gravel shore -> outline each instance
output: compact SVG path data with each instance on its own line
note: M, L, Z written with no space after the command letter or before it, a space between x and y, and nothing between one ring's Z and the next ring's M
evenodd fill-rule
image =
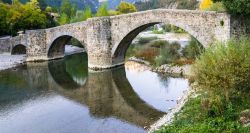
M25 63L25 61L26 55L13 55L3 54L5 55L0 55L0 70L3 70L8 69L14 67L15 67L24 63Z
M0 57L0 71L3 70L4 70L15 67L19 65L21 65L25 63L26 55L15 55L5 54L1 54ZM72 54L84 52L84 50L85 49L74 46L70 45L66 45L65 48L65 55L70 55Z

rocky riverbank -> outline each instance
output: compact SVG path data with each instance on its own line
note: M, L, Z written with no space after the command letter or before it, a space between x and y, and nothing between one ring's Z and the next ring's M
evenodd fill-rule
M133 57L132 57L128 59L128 61L132 61L140 63L145 65L151 68L149 69L154 72L159 73L167 74L173 76L181 76L188 77L192 75L191 72L191 65L186 65L180 66L174 65L174 66L169 64L165 64L158 67L155 67L151 66L149 62L139 58Z
M165 73L170 75L179 76L190 76L191 74L191 65L177 66L176 65L174 66L168 64L164 64L164 65L159 66L161 67L151 68L151 71L159 73Z

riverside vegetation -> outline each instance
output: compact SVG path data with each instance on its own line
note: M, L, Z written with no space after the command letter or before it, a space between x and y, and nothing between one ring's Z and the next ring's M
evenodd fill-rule
M245 133L250 132L250 128L249 124L250 118L250 110L249 112L250 104L250 56L250 38L242 38L239 40L232 40L227 43L227 45L220 43L216 43L215 47L209 48L202 54L193 67L193 70L195 75L193 78L196 90L196 97L189 98L189 100L180 112L176 114L173 123L164 127L155 133L168 133L179 132L183 133L194 132L234 132Z
M195 62L193 69L194 76L191 78L193 89L195 89L195 94L192 94L187 102L181 110L176 114L172 123L164 126L160 130L154 131L157 133L191 133L189 132L198 133L209 133L213 132L218 133L249 133L250 131L250 78L250 41L249 37L242 37L239 39L232 39L226 43L215 42L214 46L205 50ZM248 16L250 15L250 9L249 0L236 1L226 0L213 0L213 2L207 0L203 0L202 10L210 10L227 11L235 17Z
M158 67L164 64L170 64L173 66L178 65L176 66L181 66L189 64L192 64L198 56L202 53L203 49L201 45L195 38L191 37L191 41L183 48L181 46L178 42L171 42L171 43L165 40L160 40L156 38L158 37L146 37L144 38L140 37L137 42L137 44L132 44L128 50L127 53L126 57L127 59L133 56L148 61L152 67Z

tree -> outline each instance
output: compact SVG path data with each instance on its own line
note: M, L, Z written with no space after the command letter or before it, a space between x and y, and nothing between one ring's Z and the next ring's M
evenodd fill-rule
M117 12L118 11L121 13L129 13L136 12L137 11L136 7L132 4L127 2L121 2L117 8Z
M84 11L84 20L88 20L87 19L92 17L92 12L90 7L88 6L87 6Z
M70 22L70 20L67 15L68 14L63 13L63 15L62 13L58 21L59 24L62 25L66 24Z
M69 0L63 0L60 8L60 13L63 14L63 13L67 15L68 18L74 17L71 15L75 15L76 11L77 10L71 8L74 8L71 4Z
M45 12L49 13L52 12L52 7L48 6L47 6L45 10Z
M23 29L33 29L46 28L46 24L47 20L46 15L42 12L40 8L39 3L37 0L31 0L31 1L26 3L23 7L24 8L24 12L22 14L23 21L20 22L22 26Z
M9 26L10 27L9 23L7 23L7 16L8 10L9 12L8 6L7 6L4 4L0 3L0 13L1 11L0 16L0 36L3 35L5 35L9 33L9 28L10 30Z
M213 0L213 2L222 2L225 7L229 13L230 11L230 13L235 15L237 14L246 15L250 15L250 0Z
M88 5L88 7L86 7L84 11L79 10L77 11L75 16L70 20L71 23L76 22L84 21L87 20L87 19L92 17L92 14L91 9Z
M44 0L38 0L39 4L39 7L43 10L45 10L47 6L48 6Z
M105 16L109 16L108 12L107 3L105 3L101 5L98 10L96 14L97 17Z
M53 20L51 21L41 9L37 0L32 0L29 2L28 2L25 4L20 3L18 0L13 0L13 4L5 4L1 3L0 6L0 13L1 11L0 18L0 35L4 35L8 34L15 35L19 30L23 30L38 29L45 28L53 25L51 25Z

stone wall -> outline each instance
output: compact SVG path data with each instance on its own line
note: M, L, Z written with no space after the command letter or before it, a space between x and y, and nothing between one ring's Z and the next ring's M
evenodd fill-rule
M231 26L230 29L230 33L232 37L236 37L237 38L241 36L241 35L245 35L249 37L250 37L250 18L247 19L247 18L243 16L237 17L232 16L231 18L230 25Z
M0 39L0 54L7 53L9 53L10 55L11 51L11 46L10 39L12 38L6 38L4 39Z

